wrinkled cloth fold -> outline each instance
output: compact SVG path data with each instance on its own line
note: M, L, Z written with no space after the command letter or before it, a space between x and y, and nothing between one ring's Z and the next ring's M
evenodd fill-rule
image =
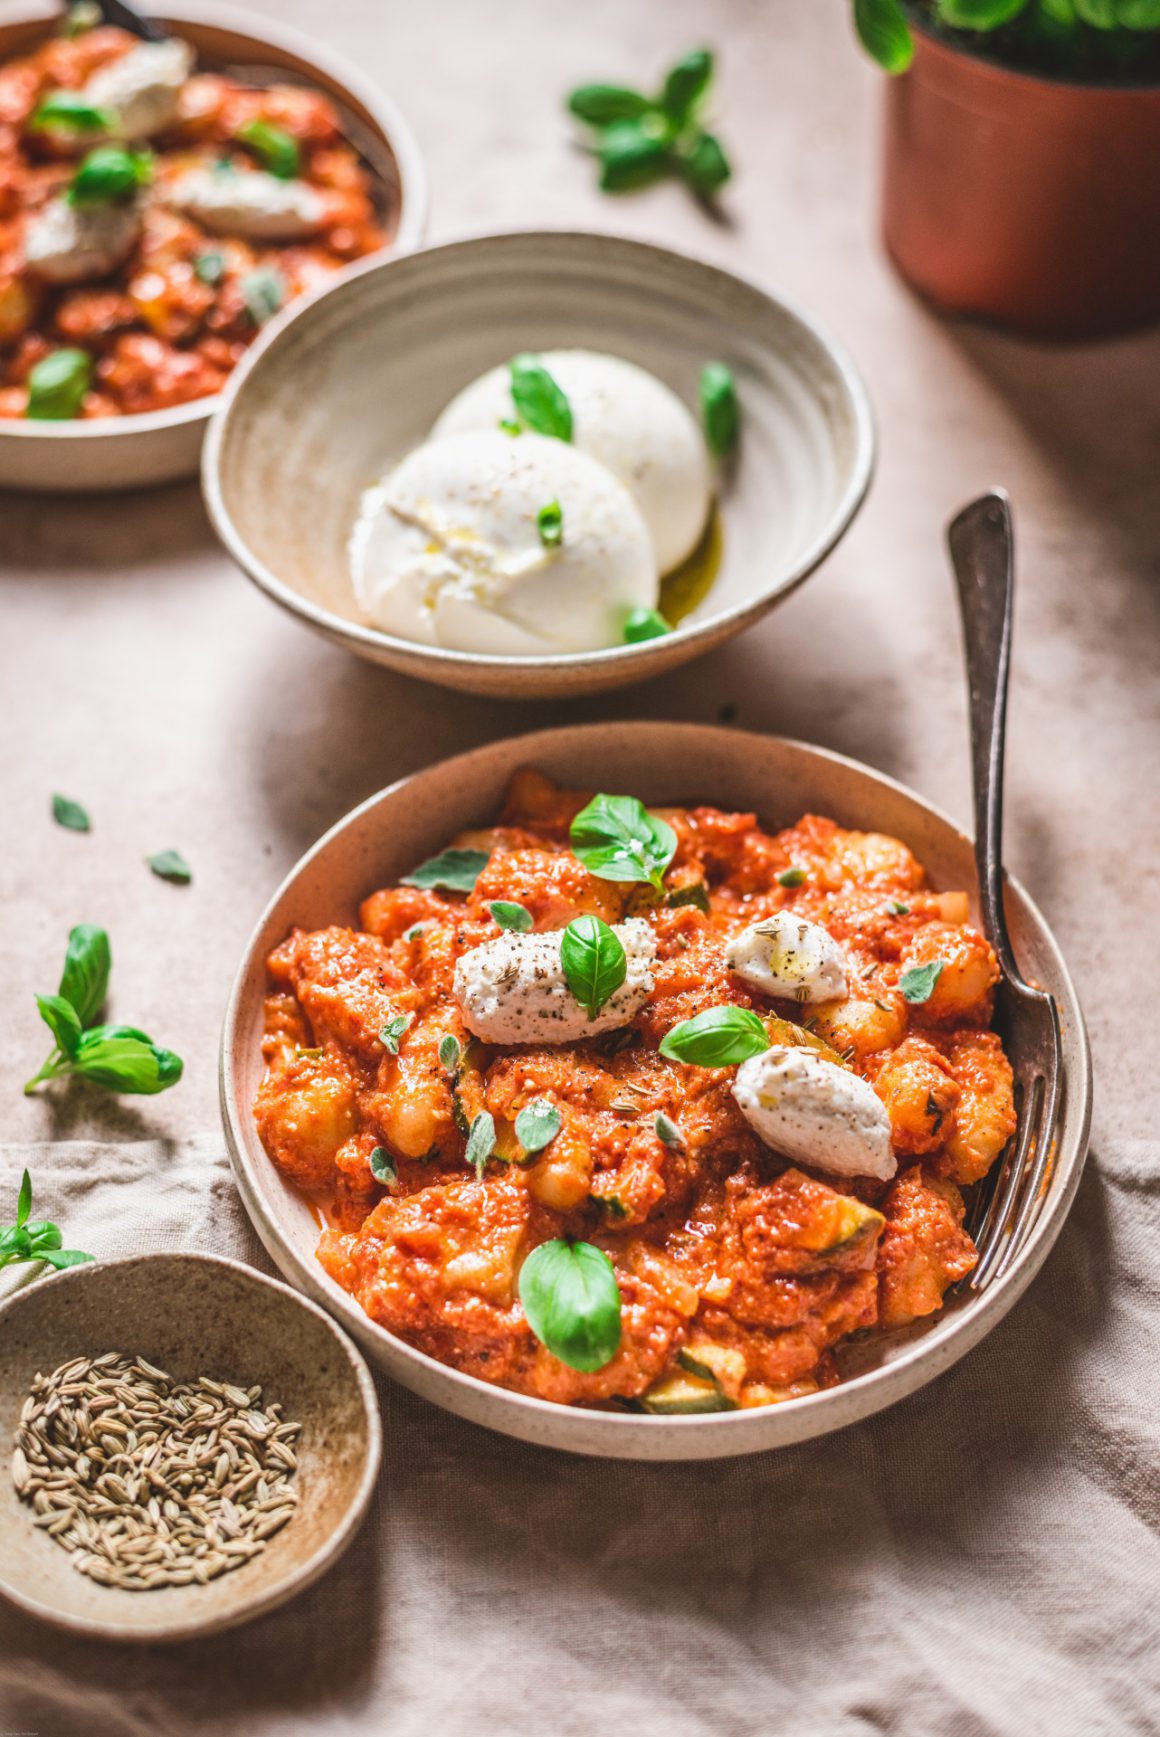
M924 1391L863 1425L777 1454L704 1464L646 1466L571 1458L488 1434L380 1381L387 1449L376 1506L353 1548L321 1583L288 1607L231 1634L168 1648L127 1649L71 1639L0 1605L0 1737L152 1737L213 1729L219 1737L387 1732L400 1737L569 1734L629 1728L635 1737L895 1734L899 1737L1100 1737L1160 1729L1160 1576L1157 1373L1160 1362L1160 1144L1123 1142L1093 1156L1062 1239L1029 1293L980 1347ZM104 1257L174 1248L213 1250L273 1271L241 1209L219 1139L0 1148L0 1221L8 1221L24 1164L36 1183L34 1214L60 1223L66 1242Z

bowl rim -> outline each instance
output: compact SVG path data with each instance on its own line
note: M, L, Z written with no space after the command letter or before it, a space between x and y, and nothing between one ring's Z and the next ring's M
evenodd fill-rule
M877 463L877 433L869 392L850 351L812 316L747 274L725 267L696 250L672 247L619 232L581 229L571 225L536 224L517 228L478 228L398 254L368 256L293 303L265 328L230 376L207 434L201 469L203 496L213 528L240 569L279 606L323 632L351 646L460 670L518 671L611 670L660 657L675 644L690 645L750 626L805 582L841 541L867 497ZM784 313L828 356L851 414L854 442L847 479L823 526L775 589L767 589L703 619L687 620L658 640L577 653L499 655L462 651L405 639L336 613L302 596L252 553L226 505L222 474L222 456L228 427L250 375L287 330L335 292L366 276L400 268L421 271L426 260L525 243L535 237L613 249L664 270L673 260L721 283L731 283Z
M1092 1100L1091 1049L1075 984L1051 928L1021 882L1009 874L1005 880L1039 930L1051 954L1074 1026L1079 1064L1067 1087L1047 1199L1029 1237L1006 1273L956 1312L938 1314L888 1362L831 1388L765 1409L781 1417L817 1415L817 1425L762 1446L729 1445L729 1432L753 1427L753 1409L694 1416L653 1417L563 1405L484 1382L418 1350L372 1319L320 1266L315 1256L302 1257L268 1213L249 1168L246 1138L253 1135L251 1106L240 1107L234 1056L243 1001L253 972L266 973L259 943L280 901L343 832L356 828L369 812L419 778L502 747L527 749L519 763L529 764L564 738L592 737L612 729L621 734L664 728L688 743L729 740L741 754L747 742L774 743L862 778L917 805L973 854L973 842L942 809L896 779L846 755L795 738L664 719L623 719L557 727L498 739L407 774L365 799L331 826L286 875L266 905L248 941L226 1006L219 1057L219 1093L223 1125L235 1180L247 1212L270 1256L368 1347L378 1346L447 1380L452 1388L542 1422L572 1415L599 1420L600 1431L613 1445L603 1449L575 1448L537 1432L533 1439L558 1449L634 1459L630 1444L651 1434L676 1441L679 1433L718 1441L703 1457L762 1451L827 1434L870 1416L912 1393L961 1358L1005 1316L1037 1274L1063 1226L1080 1181L1089 1140ZM931 1364L928 1374L913 1380L915 1364Z
M421 243L429 217L429 183L415 134L395 103L346 59L301 30L240 7L187 0L163 0L157 14L163 21L234 30L272 48L298 57L348 91L371 114L387 140L398 169L400 194L399 225L388 247L369 259L410 252ZM0 418L0 439L82 442L140 436L211 419L223 401L224 391L166 409L88 421L44 422ZM6 28L40 22L50 25L59 15L59 5L30 0L0 18L0 36ZM332 274L331 283L345 277L364 262L356 261ZM296 304L292 302L262 330L278 325Z
M130 1624L66 1613L29 1595L0 1572L0 1597L35 1617L72 1632L112 1641L146 1644L189 1639L239 1626L284 1604L317 1581L350 1545L365 1517L377 1484L383 1452L383 1423L374 1378L359 1346L331 1313L283 1279L271 1277L239 1259L200 1250L173 1249L118 1257L68 1268L51 1276L51 1285L90 1283L92 1275L163 1262L197 1263L207 1269L227 1269L242 1278L281 1293L318 1319L331 1335L353 1374L367 1423L367 1450L354 1495L335 1529L304 1562L291 1568L281 1580L227 1614L207 1612L205 1619L189 1619L139 1629ZM29 1282L0 1302L0 1332L11 1313L32 1305L43 1293L43 1282Z

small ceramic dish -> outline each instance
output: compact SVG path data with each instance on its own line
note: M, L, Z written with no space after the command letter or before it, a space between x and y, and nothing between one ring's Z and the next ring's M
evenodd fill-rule
M419 243L425 221L427 201L425 169L412 133L395 106L358 73L307 37L279 24L231 8L167 1L162 11L150 15L194 46L201 70L229 72L260 85L279 81L309 86L332 98L342 116L345 132L377 177L392 250L402 251ZM0 486L40 492L114 491L176 480L196 473L206 427L220 400L214 395L166 410L92 421L46 422L0 419ZM60 4L5 7L0 27L0 64L36 48L59 25Z
M188 1638L233 1627L281 1604L318 1579L350 1543L370 1503L381 1458L381 1421L373 1379L360 1353L324 1312L284 1285L234 1261L193 1252L133 1257L76 1267L26 1285L0 1308L0 1592L28 1612L72 1631L109 1640L144 1643ZM14 1431L32 1379L80 1356L96 1357L112 1349L142 1356L180 1380L210 1378L263 1389L263 1403L281 1401L285 1417L304 1425L296 1444L301 1507L252 1562L205 1583L135 1592L101 1585L72 1567L68 1553L32 1523L33 1509L18 1497L8 1469Z
M1017 881L1007 881L1007 913L1017 957L1026 975L1056 996L1062 1020L1065 1067L1063 1106L1054 1159L1033 1231L1007 1273L980 1293L957 1288L940 1314L899 1333L863 1340L842 1356L842 1385L778 1405L697 1417L650 1417L558 1405L505 1390L437 1362L380 1327L326 1274L315 1258L319 1227L303 1199L286 1185L258 1139L251 1107L264 1069L260 1050L268 952L293 928L355 922L359 901L446 845L459 829L492 823L514 770L533 765L564 784L635 794L654 804L701 802L756 813L768 827L785 826L811 810L850 826L899 836L914 851L936 889L975 889L972 843L942 814L893 780L843 757L800 743L713 727L655 722L616 722L552 730L493 743L398 782L354 810L317 843L278 890L249 943L227 1008L221 1060L222 1109L235 1173L245 1206L272 1257L288 1278L336 1315L385 1371L428 1399L480 1424L539 1444L601 1456L646 1460L717 1458L800 1442L860 1420L922 1387L980 1341L1025 1291L1058 1235L1078 1183L1086 1149L1090 1111L1090 1061L1082 1015L1067 968L1041 914Z
M360 266L299 304L243 361L227 389L204 454L203 478L208 510L228 550L263 591L309 626L369 660L451 687L512 698L561 697L603 690L657 674L717 645L760 619L813 571L843 535L868 490L874 451L873 424L864 388L850 359L806 318L747 281L685 255L619 237L561 232L529 232L478 237ZM672 634L640 644L574 655L488 656L425 646L387 634L362 619L348 577L347 544L363 491L425 438L442 407L476 375L522 351L574 347L603 350L649 368L695 410L700 370L708 360L728 362L736 376L743 421L738 449L718 477L719 568L707 592Z

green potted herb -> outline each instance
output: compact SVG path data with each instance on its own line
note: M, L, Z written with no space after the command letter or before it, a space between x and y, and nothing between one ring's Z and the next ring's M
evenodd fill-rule
M886 247L901 273L916 289L946 310L980 315L1033 335L1073 338L1110 333L1160 317L1160 0L853 0L854 22L864 45L888 72L883 165L883 222Z

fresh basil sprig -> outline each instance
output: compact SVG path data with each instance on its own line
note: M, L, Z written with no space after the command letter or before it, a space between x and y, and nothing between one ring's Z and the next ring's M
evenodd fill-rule
M651 884L657 891L662 890L663 876L676 851L677 836L665 820L650 813L636 797L599 793L574 817L569 831L573 853L592 875L608 881Z
M673 630L660 612L653 608L639 607L628 611L622 632L626 644L638 644L654 638L666 636Z
M77 416L92 382L93 364L91 356L84 350L69 347L53 351L39 361L29 372L26 417L33 420L71 420ZM53 796L54 817L58 823L76 830L89 830L84 809L67 798ZM86 824L78 824L82 817Z
M497 900L490 903L488 908L491 915L501 930L525 934L533 929L533 916L522 904L512 901Z
M711 362L703 366L700 377L699 392L702 425L707 445L715 457L724 459L735 446L740 428L740 409L733 372L726 364Z
M668 1148L679 1151L686 1150L686 1140L678 1125L662 1111L655 1116L654 1129L658 1139Z
M25 1168L18 1195L15 1223L0 1230L0 1269L19 1262L43 1262L58 1270L93 1261L93 1256L78 1250L67 1250L62 1247L62 1236L58 1226L48 1221L29 1221L32 1199L32 1186L29 1172Z
M251 149L268 171L277 178L290 180L300 173L301 155L298 142L287 130L260 118L254 118L238 128L235 136L239 142Z
M800 867L792 866L776 874L777 884L783 888L790 889L795 888L803 884L806 878L805 871Z
M461 1045L457 1037L450 1032L442 1036L438 1048L438 1058L443 1069L450 1074L454 1074L458 1069L462 1053Z
M93 104L80 91L57 89L43 98L26 123L26 129L31 132L44 132L56 130L75 132L110 132L116 127L116 116L108 110Z
M586 1011L590 1021L595 1019L601 1008L624 982L627 974L627 957L622 943L611 927L594 915L584 915L569 923L561 938L561 961L568 989Z
M192 870L180 852L170 849L153 854L146 859L151 872L159 878L180 885L190 884L192 880Z
M641 188L667 175L679 177L700 197L713 197L731 176L731 165L721 141L701 125L701 114L713 79L714 57L707 48L690 51L669 70L655 99L628 87L597 83L577 87L567 99L570 113L597 132L594 149L600 168L601 189L614 193Z
M227 261L223 251L215 248L201 251L193 258L193 272L200 282L210 287L215 287L220 284L226 273Z
M573 417L570 402L562 389L538 356L525 353L514 357L509 366L511 396L515 410L522 424L534 432L567 442L573 439Z
M379 1033L379 1037L385 1049L392 1055L399 1054L399 1042L413 1021L413 1014L407 1013L393 1017L384 1023Z
M590 1243L559 1238L539 1245L525 1260L519 1274L519 1295L531 1331L550 1353L566 1365L581 1372L593 1372L605 1366L616 1355L621 1343L621 1299L615 1271L607 1255Z
M110 144L98 146L88 153L77 168L66 194L70 203L79 208L91 207L125 202L152 178L153 157L149 152L132 151L121 145Z
M854 19L857 32L865 48L884 69L893 74L899 74L907 70L914 56L914 45L908 23L898 0L854 0Z
M449 848L422 863L409 875L402 878L402 884L426 890L441 889L469 893L473 890L479 875L489 860L488 853L476 850Z
M912 967L903 972L899 980L899 988L906 1001L913 1005L924 1004L929 1000L944 968L944 960L938 959L924 964Z
M376 1145L370 1154L369 1167L375 1180L385 1185L389 1186L398 1180L397 1162L384 1147Z
M515 1119L515 1133L525 1151L530 1154L543 1150L558 1134L562 1124L561 1114L557 1106L545 1099L536 1099L520 1110Z
M736 1006L721 1006L709 1009L671 1028L659 1045L659 1053L668 1059L707 1068L717 1068L738 1064L771 1048L769 1035L761 1018L752 1010Z
M184 1069L181 1059L133 1026L91 1024L105 999L112 957L106 932L94 925L77 925L70 933L60 986L56 995L36 997L40 1014L54 1035L55 1047L39 1071L24 1085L25 1094L31 1094L40 1083L64 1076L78 1076L117 1093L153 1095L178 1082Z

